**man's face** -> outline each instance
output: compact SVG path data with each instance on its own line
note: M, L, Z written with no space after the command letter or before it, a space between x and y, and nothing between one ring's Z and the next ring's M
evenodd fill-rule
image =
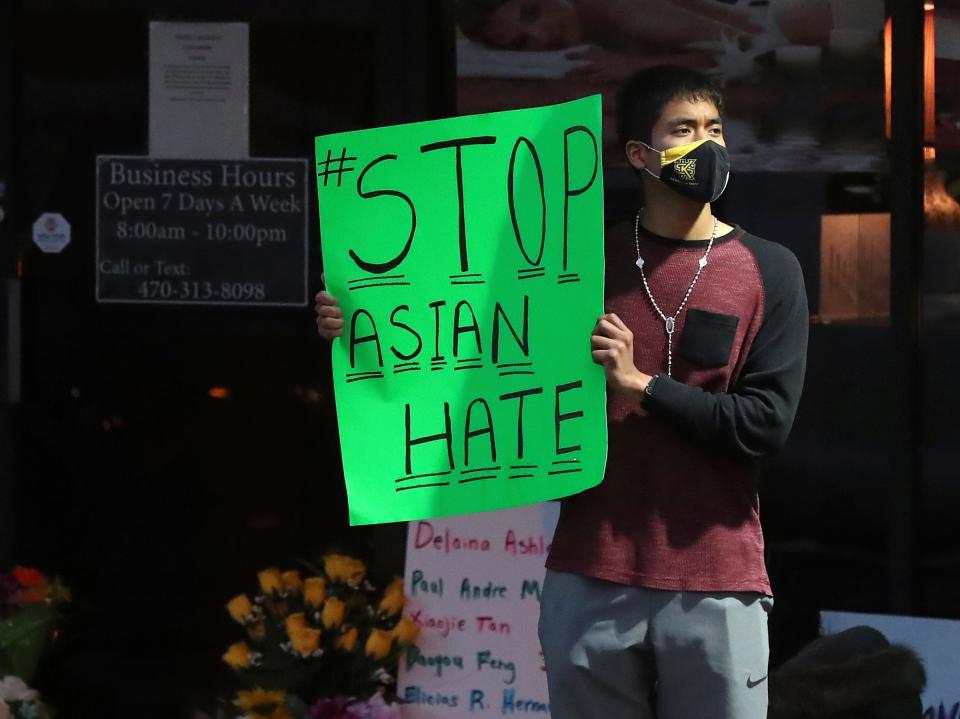
M521 50L541 50L562 49L580 43L580 25L576 10L570 0L508 0L491 13L479 31L479 35L482 40L496 47Z
M652 129L650 145L658 151L707 139L712 140L726 147L722 129L722 124L718 109L713 102L706 100L695 101L676 97L665 105L657 122ZM654 175L659 175L660 169L657 152L649 149L639 142L629 141L626 146L628 160L632 166L641 169L646 165Z

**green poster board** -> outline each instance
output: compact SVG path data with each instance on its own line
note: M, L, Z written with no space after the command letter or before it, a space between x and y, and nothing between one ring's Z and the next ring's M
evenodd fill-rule
M593 96L564 104L327 135L315 139L322 251L328 289L344 311L344 334L333 343L333 368L339 429L351 524L383 523L500 509L569 495L600 483L606 462L605 376L602 368L592 362L589 337L603 306L603 230L600 96Z

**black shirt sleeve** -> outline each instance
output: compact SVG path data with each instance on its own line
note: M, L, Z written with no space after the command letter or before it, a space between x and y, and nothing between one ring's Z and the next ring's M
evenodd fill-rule
M752 344L740 378L728 393L713 394L662 375L644 404L651 412L666 419L695 441L713 446L740 457L755 459L775 454L783 448L793 423L804 379L809 328L808 304L801 269L795 255L782 246L746 234L741 240L753 254L759 267L764 294L764 318Z

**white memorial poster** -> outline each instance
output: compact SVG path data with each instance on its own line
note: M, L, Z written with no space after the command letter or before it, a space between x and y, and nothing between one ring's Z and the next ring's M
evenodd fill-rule
M923 719L955 719L960 716L960 661L957 649L960 645L960 621L903 616L823 611L821 615L821 633L828 634L840 632L855 626L869 626L883 633L890 642L907 646L916 651L923 663L927 676L927 686L922 698L924 710Z
M401 656L398 689L405 719L421 719L523 715L549 716L549 701L542 654L537 632L540 594L545 573L544 564L558 517L559 503L549 502L501 511L417 521L409 524L406 556L405 591L408 597L407 612L421 628L418 640Z
M249 156L249 31L247 23L184 23L150 22L149 75L149 155L158 158L242 159Z

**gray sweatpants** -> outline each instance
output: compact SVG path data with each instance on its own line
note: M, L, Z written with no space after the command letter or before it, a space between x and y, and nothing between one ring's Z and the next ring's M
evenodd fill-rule
M774 599L757 593L713 593L664 591L618 584L582 576L548 570L542 593L539 632L546 665L552 719L692 719L699 716L714 719L765 719L767 713L768 617Z

